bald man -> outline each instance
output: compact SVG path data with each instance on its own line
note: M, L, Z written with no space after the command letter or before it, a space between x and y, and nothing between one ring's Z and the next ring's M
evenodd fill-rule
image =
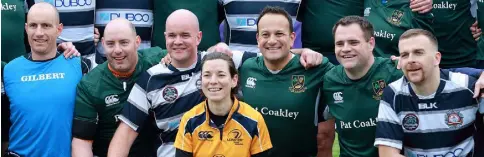
M57 50L56 39L61 33L63 29L63 25L59 23L59 16L57 10L51 5L47 3L39 3L32 6L27 16L27 22L25 26L28 37L29 44L31 48L31 53L18 57L5 66L4 73L4 79L5 91L10 101L9 111L1 111L4 112L11 112L10 118L12 125L10 129L8 155L44 157L70 157L71 132L76 86L81 79L82 75L80 58L67 59L61 56Z
M183 114L197 104L201 102L205 99L199 92L201 67L201 59L206 53L204 52L198 53L198 46L202 38L202 34L199 29L198 19L193 13L187 10L182 9L174 12L169 16L166 22L166 30L164 33L166 40L166 46L172 61L170 65L158 64L144 72L133 88L123 109L123 113L118 118L121 122L110 144L109 149L108 156L113 157L120 157L127 156L133 142L140 132L150 126L152 121L156 121L156 126L159 134L151 136L156 140L154 146L157 151L152 153L159 157L175 157L175 149L173 145L178 129L179 122ZM254 57L255 53L238 53L232 55L237 67L242 64L242 58Z
M102 44L106 53L107 61L99 65L95 68L83 78L77 87L75 110L72 133L73 138L72 143L72 156L77 157L96 156L100 157L107 156L108 147L116 129L118 124L115 116L121 114L122 109L128 98L129 92L132 88L134 84L144 71L158 63L161 58L166 54L166 51L161 52L161 48L157 47L141 50L137 53L141 40L137 34L134 25L126 19L119 18L109 22L105 28L102 40ZM147 138L139 137L137 141L142 142L149 145L135 144L129 156L150 156L144 153L149 153L152 146ZM142 135L149 135L148 131Z

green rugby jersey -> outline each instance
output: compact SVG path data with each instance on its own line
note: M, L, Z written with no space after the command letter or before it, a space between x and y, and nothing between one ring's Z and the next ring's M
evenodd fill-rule
M358 156L365 157L378 157L378 153L377 148L373 146L375 138L376 124L376 119L378 112L379 102L383 93L383 89L390 83L402 77L403 73L395 68L396 65L389 59L385 58L375 57L375 61L365 76L357 80L352 80L347 77L343 66L339 65L327 72L323 79L324 83L322 89L323 97L322 104L328 104L331 115L335 118L336 132L337 132L340 146L340 157L354 157Z
M221 5L218 0L154 0L154 20L153 29L153 41L152 46L158 46L166 49L166 41L164 36L166 20L169 15L174 11L178 9L185 9L189 10L194 13L197 17L199 22L200 31L202 31L202 39L200 45L198 46L198 50L203 51L216 44L220 41L219 25L221 21L225 18L225 14Z
M99 65L82 78L81 82L77 85L77 90L73 128L73 136L77 138L88 140L93 140L93 154L99 156L107 156L108 147L110 142L119 123L115 116L121 114L122 110L131 90L139 76L145 71L154 65L160 62L161 58L165 56L167 52L158 47L140 50L138 54L138 62L135 70L130 79L123 80L116 78L108 68L107 61ZM149 151L144 151L153 147L145 142L154 136L149 134L140 134L130 151L131 155L139 156L143 153L152 153ZM141 141L146 144L137 144Z
M427 30L433 32L432 27L432 23L433 17L431 13L424 14L420 14L417 12L412 12L409 6L409 1L396 1L390 0L385 3L382 2L382 0L365 0L365 8L364 15L372 24L374 28L374 34L376 42L376 45L374 53L376 57L384 57L388 58L392 55L399 56L398 43L400 37L406 30L415 28L419 28Z
M309 48L313 50L321 53L324 55L334 55L334 41L332 31L334 24L340 19L346 16L355 15L362 16L363 12L363 0L302 0L299 11L297 16L298 20L302 22L302 31L301 29L302 37L302 43L304 48Z
M484 28L484 0L477 0L477 8L478 6L477 13L477 19L479 26L480 29ZM483 33L478 41L478 45L477 60L484 60L484 35Z
M462 67L471 67L475 65L476 55L476 42L471 34L470 27L475 21L471 14L470 7L471 9L471 4L469 0L433 0L433 9L432 11L435 17L433 25L434 31L439 43L439 50L442 54L441 67L447 68Z
M26 49L24 41L24 37L25 15L26 15L25 8L25 0L1 0L1 38L3 39L1 42L1 61L9 62L14 59L26 53Z
M317 102L319 99L319 88L322 84L322 76L334 66L325 57L323 63L317 67L307 70L299 62L299 55L295 55L290 61L282 70L275 74L268 70L264 63L263 57L261 56L255 58L251 58L245 61L239 70L240 74L240 86L243 96L243 101L247 103L253 107L263 115L270 133L272 143L271 156L284 157L304 157L315 156L317 152L317 144L316 140L317 130L317 121L316 116Z

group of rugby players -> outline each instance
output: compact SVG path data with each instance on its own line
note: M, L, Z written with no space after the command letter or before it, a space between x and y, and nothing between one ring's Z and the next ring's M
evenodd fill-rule
M379 0L294 0L290 1L238 0L201 1L143 0L139 1L117 0L59 0L42 2L35 0L7 0L2 2L2 149L6 156L149 156L168 157L204 156L213 157L252 156L331 156L335 132L338 136L341 156L484 156L484 124L483 119L484 105L480 105L480 89L484 87L482 70L484 63L484 43L479 25L484 14L482 1L411 0L407 1Z

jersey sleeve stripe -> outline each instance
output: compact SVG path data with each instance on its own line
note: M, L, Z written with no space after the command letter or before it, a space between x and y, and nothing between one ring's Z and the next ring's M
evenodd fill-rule
M251 136L251 138L254 138L255 136L259 136L259 133L257 129L257 121L255 121L252 119L240 114L237 112L236 112L232 115L232 119L244 128L245 131L246 129L247 134Z
M390 105L390 104L385 101L386 100L381 100L380 103L378 112L377 121L382 121L391 123L399 125L401 125L399 118L393 109Z
M262 141L260 137L258 137L259 145L261 153L263 150L264 152ZM260 132L260 128L258 127L257 126L257 131Z
M480 98L479 105L478 103L479 107L479 112L482 114L484 114L484 98Z
M116 118L120 120L126 124L134 130L137 131L139 127L139 126L130 121L130 120L122 115L117 115Z
M206 112L203 112L191 118L187 121L186 132L190 133L191 134L199 127L205 122L206 118Z
M132 89L130 95L129 93L128 102L133 105L141 111L147 114L148 114L149 107L148 105L149 103L146 96L146 91L145 91L137 84L135 84Z
M257 134L258 136L258 133L256 133L256 135L253 135L253 133L249 132L247 128L239 122L238 121L234 119L234 122L238 123L241 127L242 125L242 127L245 131L250 137L252 140ZM258 130L256 130L257 132L258 132Z
M468 87L469 79L468 80L468 75L467 75L460 73L449 72L450 77L449 78L450 81L455 83L459 85L461 87Z
M403 145L402 142L403 141L389 139L383 138L376 138L375 141L374 146L378 146L380 145L387 146L399 149L401 150Z
M160 74L171 74L174 72L172 71L168 68L167 68L165 64L158 64L154 66L147 70L147 73L151 76L157 75Z
M232 51L233 53L232 59L237 69L242 65L243 61L243 57L245 53L246 52L238 51Z

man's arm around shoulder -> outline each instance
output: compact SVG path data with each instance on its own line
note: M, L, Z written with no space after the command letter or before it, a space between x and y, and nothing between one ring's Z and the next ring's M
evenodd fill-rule
M121 122L114 135L109 146L108 153L108 157L127 157L132 144L138 135L138 133L129 126L122 121Z
M400 150L396 148L391 147L383 145L378 145L379 155L379 156L384 157L404 157L404 156L400 154Z
M73 136L72 145L72 157L93 157L92 146L93 141L91 140L86 140L74 137Z
M322 122L321 121L318 125L317 144L318 144L317 149L318 147L318 152L317 157L332 157L332 149L335 136L335 123L334 119L333 119Z

